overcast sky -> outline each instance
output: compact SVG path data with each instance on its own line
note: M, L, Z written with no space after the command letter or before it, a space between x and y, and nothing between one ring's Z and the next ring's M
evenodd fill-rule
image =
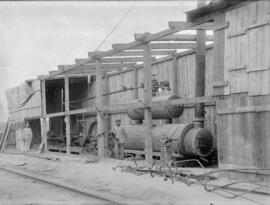
M0 28L0 101L2 105L4 114L0 117L0 121L6 120L7 114L4 90L8 88L18 85L27 79L36 78L37 75L47 74L48 70L55 70L59 64L73 64L75 58L86 58L88 51L93 51L111 30L134 2L130 1L122 2L104 2L100 1L96 2L72 2L65 1L61 2L0 2L0 17L1 21ZM133 41L133 33L140 32L158 32L168 28L168 21L173 20L185 20L185 16L184 12L196 8L196 1L190 0L185 1L181 0L180 1L162 2L163 1L136 2L135 6L118 28L100 49L105 50L110 49L112 43L122 43ZM0 116L1 114L1 104L0 106Z

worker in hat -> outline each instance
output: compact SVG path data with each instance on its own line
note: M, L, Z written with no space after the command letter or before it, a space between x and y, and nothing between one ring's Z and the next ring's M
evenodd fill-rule
M124 159L124 146L127 138L127 134L124 128L122 127L121 126L121 120L119 119L118 118L115 122L116 126L112 128L113 129L109 132L113 134L114 138L114 152L115 158L120 159Z
M26 125L22 132L23 137L24 141L24 151L29 152L30 150L30 148L33 136L32 129L31 130L29 122L26 122Z

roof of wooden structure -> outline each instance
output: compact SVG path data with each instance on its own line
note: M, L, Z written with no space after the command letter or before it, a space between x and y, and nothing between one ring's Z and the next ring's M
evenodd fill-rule
M198 18L208 15L211 13L212 13L226 9L227 9L241 3L248 3L252 1L258 1L256 0L249 0L245 1L241 0L216 0L207 5L190 11L186 12L187 16L187 21L194 21Z
M159 59L164 58L183 52L196 49L196 35L192 34L179 34L178 32L186 30L214 30L219 28L228 26L226 22L221 25L211 21L207 18L200 18L196 19L196 17L203 15L238 4L243 1L237 0L231 1L219 0L209 5L187 12L188 19L192 19L192 22L172 21L168 22L168 26L169 28L160 32L152 34L147 32L145 33L135 33L133 42L122 44L112 44L112 49L105 51L98 51L88 52L88 58L80 59L75 59L75 64L71 65L62 65L58 67L58 70L52 72L48 75L40 78L43 80L49 79L67 73L75 73L91 71L95 72L96 61L99 60L101 64L103 72L120 71L131 67L135 67L144 61L144 47L145 43L150 43L152 60L155 61ZM210 42L214 40L212 35L206 35L206 41Z

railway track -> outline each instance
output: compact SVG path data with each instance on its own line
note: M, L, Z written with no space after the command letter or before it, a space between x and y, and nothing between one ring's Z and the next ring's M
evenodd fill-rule
M16 175L31 179L45 184L52 185L56 187L61 188L70 192L72 192L78 195L82 195L88 199L89 199L89 204L96 204L104 205L106 204L121 205L128 204L126 205L137 204L146 204L141 201L133 200L128 200L115 196L95 191L72 186L65 183L58 181L60 180L55 180L44 176L40 176L36 174L31 173L31 174L21 170L16 170L18 169L4 167L0 166L0 170L6 172Z

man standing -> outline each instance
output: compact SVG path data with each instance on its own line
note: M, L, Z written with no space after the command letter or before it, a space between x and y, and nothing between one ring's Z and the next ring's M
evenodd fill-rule
M31 142L33 137L32 131L28 122L26 122L26 126L23 130L23 137L25 142L24 147L25 149L23 150L27 152L30 151Z
M114 122L116 122L116 127L112 128L111 133L115 136L114 141L114 153L116 158L119 159L124 159L124 145L127 137L127 133L125 131L123 127L121 127L121 121L122 120L118 119Z

